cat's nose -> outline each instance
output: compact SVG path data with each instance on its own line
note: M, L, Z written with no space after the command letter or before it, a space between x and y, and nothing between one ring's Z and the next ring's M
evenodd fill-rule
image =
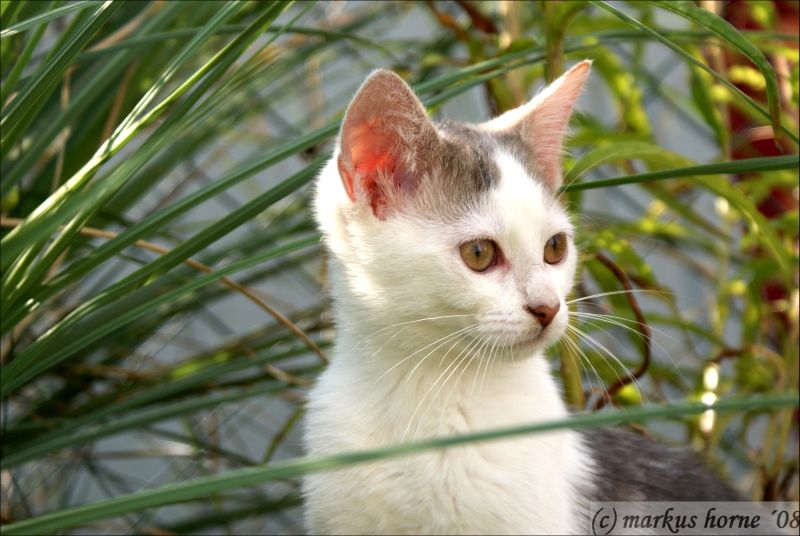
M560 302L557 302L553 305L538 305L534 307L530 305L525 305L525 310L531 314L536 318L543 328L546 328L552 321L560 309Z

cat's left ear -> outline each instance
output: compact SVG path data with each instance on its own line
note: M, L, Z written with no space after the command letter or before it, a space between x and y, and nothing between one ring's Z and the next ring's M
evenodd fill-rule
M555 191L561 186L563 179L561 171L562 144L574 106L590 71L591 60L584 60L573 67L541 92L526 104L507 112L483 125L488 130L507 133L521 140L528 150L526 156L539 179L543 180L551 190Z
M340 139L340 152L337 164L344 188L352 201L370 205L376 217L384 220L389 213L399 208L416 189L428 170L429 161L438 143L438 135L423 105L403 79L391 71L378 70L367 79L351 103L344 117Z

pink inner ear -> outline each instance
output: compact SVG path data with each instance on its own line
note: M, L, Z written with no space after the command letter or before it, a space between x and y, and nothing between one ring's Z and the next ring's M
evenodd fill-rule
M566 85L543 102L534 110L526 125L526 135L532 142L536 165L541 171L544 179L553 189L557 189L561 183L561 164L563 139L568 129L568 124L572 110L579 93L580 86L574 86Z
M382 218L388 204L387 193L392 187L407 188L411 186L411 175L406 172L399 163L396 154L397 149L393 134L383 129L378 118L369 118L360 124L352 126L342 147L348 153L349 167L340 158L339 169L346 190L351 200L356 200L356 190L363 192L375 215Z
M589 73L591 62L583 61L572 68L558 79L544 92L542 100L534 110L528 122L528 134L532 140L536 160L548 184L554 189L560 188L562 182L561 169L561 163L563 140L568 128L569 120L578 97Z

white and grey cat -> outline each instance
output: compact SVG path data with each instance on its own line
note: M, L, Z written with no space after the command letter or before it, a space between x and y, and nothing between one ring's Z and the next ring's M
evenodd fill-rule
M483 124L433 123L409 86L393 72L377 71L367 79L347 110L334 156L318 178L315 213L329 251L337 334L332 359L309 396L305 436L309 454L321 455L375 448L405 441L564 417L568 413L542 352L561 337L569 320L565 300L573 285L577 258L571 222L560 202L562 140L575 102L590 72L590 61L579 63L526 104ZM304 483L308 529L313 533L516 534L564 534L585 532L589 500L658 500L735 499L734 495L702 467L683 455L621 430L587 432L563 431L465 446L310 475Z

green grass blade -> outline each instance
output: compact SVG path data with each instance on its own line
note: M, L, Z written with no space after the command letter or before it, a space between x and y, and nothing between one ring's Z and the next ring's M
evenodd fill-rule
M698 60L693 56L675 43L639 21L601 0L587 0L592 4L616 16L622 20L635 27L670 48L696 66L709 73L716 79L736 95L748 104L757 112L772 123L772 114L761 106L754 100L720 74ZM800 144L800 140L796 134L779 124L781 130L787 134L794 142Z
M709 176L699 185L723 197L739 210L756 233L762 235L765 244L778 262L785 279L790 282L791 278L792 257L782 244L780 238L771 224L758 210L752 201L718 175L722 174L758 172L789 169L796 170L800 164L800 155L785 155L787 156L762 157L658 171L634 175L567 185L564 191L574 191L609 187L627 184L635 184L680 177Z
M85 117L86 111L100 100L105 92L110 91L134 56L134 51L123 51L103 63L98 71L73 95L67 108L59 111L57 115L32 136L31 144L9 170L4 170L3 176L0 180L0 192L5 193L13 185L18 183L25 174L31 170L47 148L65 127L79 118ZM144 23L141 30L144 34L158 30L172 21L181 13L180 6L173 3L168 5Z
M4 157L15 144L43 104L44 97L52 91L71 63L72 59L82 50L106 22L121 6L123 2L113 2L109 0L101 4L94 3L98 6L94 13L79 27L64 46L59 48L42 68L38 72L35 78L28 83L3 111L0 126L2 133L0 140L0 151Z
M143 386L139 391L123 391L115 395L122 400L93 409L78 417L65 419L56 423L49 423L45 431L30 441L15 443L9 452L2 460L3 467L11 467L33 459L38 455L49 453L58 449L82 445L91 440L107 436L122 430L114 427L119 420L116 416L147 406L157 405L168 412L166 402L195 391L223 377L287 358L298 356L309 351L305 345L277 353L269 353L274 345L289 342L291 335L280 335L269 338L257 345L266 349L255 358L242 359L229 349L212 352L210 358L205 356L180 364L165 372L162 382ZM147 423L160 421L174 414L155 414ZM206 406L196 406L200 410ZM143 421L136 421L139 426ZM108 420L114 415L114 420ZM15 426L11 431L17 431Z
M221 9L195 38L191 40L164 71L159 79L153 85L90 160L71 178L28 216L24 223L5 236L1 242L9 258L16 256L25 248L45 240L58 226L73 216L90 201L83 196L72 195L82 190L94 175L98 168L115 154L149 124L156 119L163 110L181 96L196 82L215 66L223 51L216 55L153 108L148 109L160 91L177 74L178 70L216 30L220 26L240 8L240 4L230 2ZM2 264L4 270L8 267Z
M771 157L758 157L747 159L685 167L681 168L657 171L619 177L570 184L563 187L563 191L577 191L611 187L629 184L634 184L683 177L724 174L760 172L778 170L796 170L800 164L800 155L786 155Z
M710 11L698 7L687 1L665 1L661 0L656 2L659 7L676 14L710 31L733 46L736 50L755 64L761 72L766 82L766 89L769 105L769 111L774 132L781 130L780 114L781 114L780 98L775 70L761 51L728 22Z
M650 157L659 157L669 151L653 143L631 140L633 141L618 141L597 146L591 149L579 158L565 174L564 179L564 184L569 185L576 181L591 169L600 165L624 159L646 159Z
M0 88L0 106L4 106L8 97L15 89L20 76L27 65L33 53L47 28L47 24L42 24L36 28L19 57L15 62L10 73Z
M31 28L39 26L73 12L83 10L98 4L96 0L82 0L80 1L72 1L63 6L48 10L35 16L15 24L6 29L0 31L0 39L4 39L25 31ZM17 1L13 1L10 3L22 3Z
M130 38L95 51L89 51L82 53L76 61L81 62L100 57L116 51L136 48L155 43L159 43L171 39L191 37L197 32L198 28L182 28L139 37ZM348 40L375 50L390 58L393 58L392 52L384 45L352 33L299 26L277 25L271 25L267 28L268 32L295 34L321 37L331 40ZM243 24L233 24L224 26L218 30L219 34L233 33L237 34L246 29L247 25Z
M43 440L36 440L30 445L3 457L2 466L5 470L57 450L82 445L112 435L182 416L228 403L240 401L260 395L276 394L284 388L272 382L267 382L268 386L260 386L250 389L236 390L217 396L199 396L169 404L163 404L101 423L97 423L66 433L56 435L52 434Z
M4 25L12 23L23 7L26 4L27 0L19 0L15 1L9 0L2 0L0 3L0 16Z
M271 480L295 478L309 473L332 470L351 465L483 441L499 440L562 429L581 429L614 425L624 423L648 422L658 419L680 418L701 413L712 407L718 413L753 411L798 407L798 392L782 393L721 400L711 406L698 402L688 402L659 406L576 415L565 419L477 432L456 436L430 439L371 450L323 457L292 459L261 467L240 469L221 474L168 485L157 489L141 491L128 495L47 514L5 526L4 535L43 534L149 508L188 501L228 490L257 485Z

